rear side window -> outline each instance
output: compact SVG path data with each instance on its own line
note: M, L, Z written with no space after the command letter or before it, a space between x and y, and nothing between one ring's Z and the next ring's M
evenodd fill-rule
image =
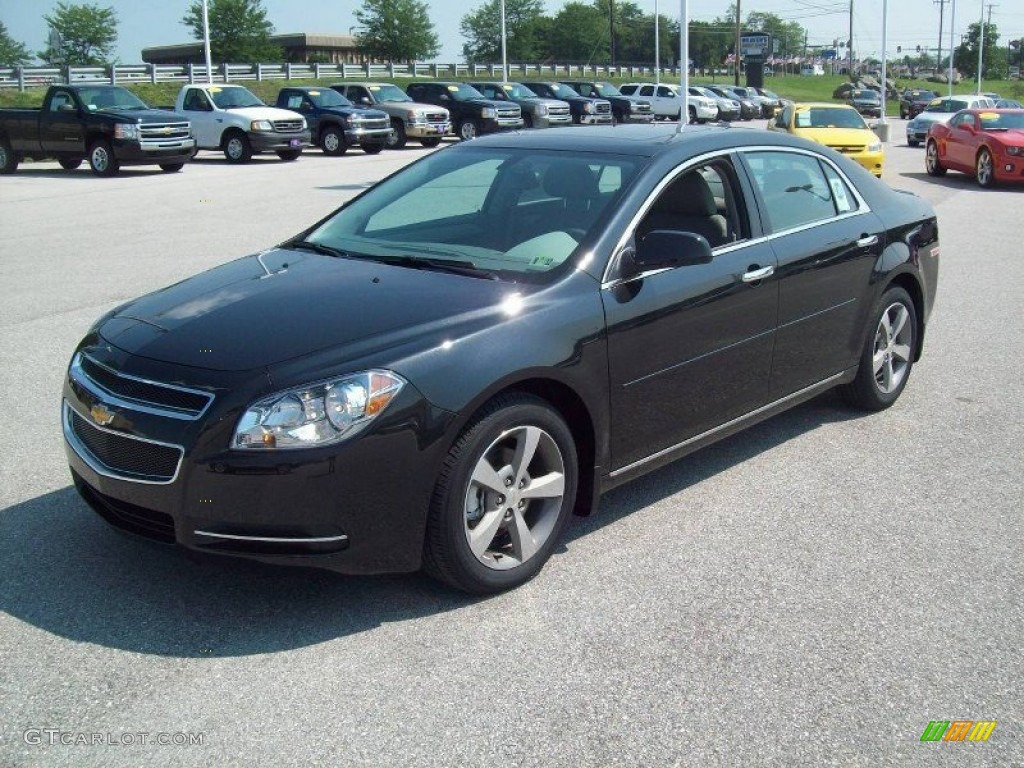
M853 210L856 204L855 199L843 182L830 168L834 180L829 180L821 164L814 156L788 152L752 152L745 155L756 184L761 194L773 233L822 221Z

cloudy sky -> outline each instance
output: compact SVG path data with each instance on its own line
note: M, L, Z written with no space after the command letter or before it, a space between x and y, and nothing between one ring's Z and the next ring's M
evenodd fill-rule
M118 59L123 63L141 63L141 49L148 46L189 42L190 33L180 22L187 10L190 0L89 0L101 6L115 8L119 21ZM360 5L354 0L343 2L312 2L308 0L263 0L269 18L278 33L305 32L347 34L356 23L352 11ZM817 0L742 0L743 17L751 10L775 13L787 20L798 20L808 31L810 46L847 38L849 3ZM906 50L920 45L935 48L939 39L939 6L932 0L890 0L888 32L890 56L899 44ZM43 15L53 12L57 0L0 0L0 18L13 38L37 52L44 47L47 31ZM441 61L459 60L463 41L458 28L462 16L482 3L473 0L435 0L429 2L430 16L442 42ZM854 0L854 42L858 55L881 55L882 0ZM998 24L1002 45L1012 38L1024 37L1024 4L1017 0L1001 0L992 9L992 21ZM984 0L957 0L954 38L958 43L968 24L978 20ZM710 21L726 11L728 0L689 0L690 19ZM679 15L679 5L671 0L659 0L659 11L665 16ZM948 51L951 2L946 3L942 48ZM638 0L637 4L648 13L655 11L655 0ZM564 4L561 0L546 0L548 11L553 14Z

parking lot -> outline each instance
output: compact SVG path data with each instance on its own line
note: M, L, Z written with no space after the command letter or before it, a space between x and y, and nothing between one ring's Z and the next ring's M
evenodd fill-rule
M8 424L0 470L0 766L565 766L1018 766L1024 764L1024 532L1024 440L1022 211L1024 188L983 190L964 175L926 176L923 149L904 146L903 121L894 120L883 181L927 198L938 212L941 244L939 294L920 363L895 407L867 417L828 394L606 495L597 514L574 522L562 547L535 580L513 592L481 601L451 592L418 575L361 578L236 562L195 562L181 553L128 539L108 528L74 493L63 455L59 408L62 379L72 350L95 318L116 304L292 236L374 181L431 150L419 148L330 158L311 150L293 164L262 155L246 166L229 166L220 154L206 152L177 175L130 167L111 180L31 162L0 180L3 310L0 320L0 403ZM934 720L997 721L986 743L921 743L922 731ZM252 319L270 330L272 316Z

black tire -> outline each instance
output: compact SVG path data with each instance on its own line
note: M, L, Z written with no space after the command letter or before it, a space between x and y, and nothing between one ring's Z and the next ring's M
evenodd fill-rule
M688 107L688 123L692 124L696 124L698 122L695 108L691 106L692 107Z
M407 137L404 122L394 117L391 121L392 132L388 142L388 147L392 149L400 149L405 147L407 142Z
M226 134L223 140L223 150L225 157L229 163L236 164L244 164L249 162L252 157L252 149L251 144L247 136L240 131L235 130Z
M6 139L0 138L0 174L6 175L14 173L19 165L20 159L13 151Z
M937 141L929 140L926 146L926 156L925 161L927 174L934 177L940 177L945 176L947 170L941 163L938 153Z
M466 141L474 139L479 135L479 127L474 119L468 118L460 120L457 127L457 134L461 141Z
M429 575L455 588L474 594L492 594L519 586L537 574L551 555L572 513L578 481L577 453L572 434L562 418L544 401L528 395L511 394L500 396L487 405L464 430L445 458L432 498L424 543L423 568ZM522 447L532 443L533 447L527 460L514 467ZM483 526L478 545L479 555L471 548L470 537ZM524 530L531 535L524 540L518 532Z
M975 168L977 181L980 186L987 189L995 186L996 182L992 155L988 149L984 147L979 150L976 160Z
M281 150L275 152L283 162L292 162L298 159L302 153L302 148L297 149Z
M439 145L441 141L441 137L427 137L419 139L421 146L428 148L433 148Z
M90 147L88 151L88 157L90 168L95 175L102 177L112 177L118 173L120 165L112 150L110 143L105 139L97 139Z
M528 129L532 129L534 127L533 118L529 112L523 113L524 127Z
M918 330L916 308L909 294L900 286L893 286L885 291L873 308L866 339L855 380L839 388L842 395L851 405L869 411L879 411L889 407L896 402L909 380L918 343Z
M370 155L375 155L380 153L385 147L385 143L368 143L360 145L364 153Z
M81 165L84 159L82 156L63 156L58 158L58 162L63 169L68 170L75 170Z
M176 173L182 170L184 166L184 162L179 162L175 163L166 163L159 166L164 173Z
M319 144L324 154L332 156L344 155L348 148L343 133L334 126L329 126L322 131L319 140Z
M910 139L908 138L907 142L908 146L913 147L918 147L920 143L918 140L914 139Z

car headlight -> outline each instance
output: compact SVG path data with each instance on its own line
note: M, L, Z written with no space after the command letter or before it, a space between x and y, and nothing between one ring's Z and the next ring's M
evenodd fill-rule
M268 120L255 120L251 122L250 130L254 131L261 132L269 132L274 130L273 124Z
M481 116L486 119L491 119L496 118L497 114L496 109L488 107L482 109Z
M116 139L131 140L139 140L139 125L133 123L129 124L125 123L117 123L114 127L114 135Z
M549 112L547 105L539 105L537 109L537 116L547 116Z
M1007 153L1008 154L1014 156L1024 156L1024 147L1018 146L1009 146L1005 148Z
M882 145L881 141L876 141L866 146L866 151L870 153L876 153L882 151Z
M231 441L231 448L252 450L295 449L330 445L358 434L384 411L405 385L405 380L389 371L370 370L277 393L253 403L240 418Z
M583 106L583 111L586 113L594 113L594 104L591 102L586 102Z

